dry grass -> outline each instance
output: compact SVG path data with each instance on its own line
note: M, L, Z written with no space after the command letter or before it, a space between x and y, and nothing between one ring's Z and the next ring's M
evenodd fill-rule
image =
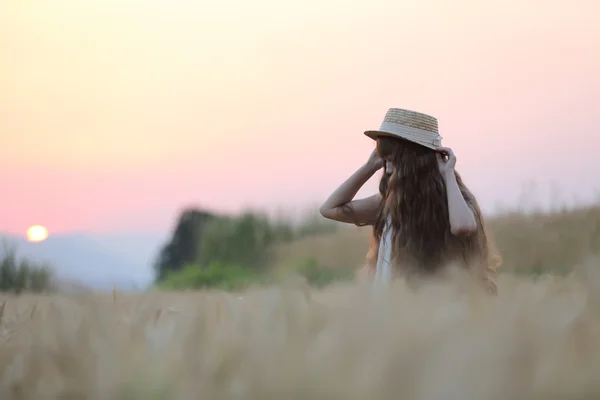
M334 268L350 268L354 269L359 268L365 263L367 251L369 247L370 227L364 227L360 228L351 226L341 229L335 233L304 238L292 243L280 245L276 251L274 264L286 267L308 257L314 257L322 265Z
M542 213L530 214L510 213L487 220L488 229L490 236L503 260L501 271L516 271L526 273L538 273L546 271L559 272L569 272L572 267L586 260L590 254L600 254L600 206L579 209L558 211L546 214ZM369 245L370 227L356 227L350 226L336 233L317 237L309 237L294 243L279 247L276 256L278 265L289 265L307 257L315 257L322 265L334 268L349 268L354 269L363 266Z
M462 275L444 284L432 283L415 292L399 283L385 292L362 282L338 286L319 292L297 285L249 291L242 298L219 292L119 294L115 301L111 295L83 293L75 295L0 297L0 399L397 399L591 399L600 397L600 276L598 259L589 256L598 244L598 209L591 209L580 213L526 218L509 216L493 225L507 263L534 265L547 262L581 267L567 277L551 276L536 278L502 274L498 282L499 296L485 296ZM333 263L336 259L352 260L353 254L362 261L366 245L354 231L346 236L329 237L330 250L321 253Z
M3 297L0 357L0 399L394 399L589 399L600 397L600 289L594 263L589 263L588 275L546 278L539 280L502 276L499 282L499 297L489 297L472 288L466 280L456 279L453 284L431 284L416 292L399 285L386 292L372 292L360 283L309 293L305 287L250 291L240 298L222 293L158 293L143 295L119 295L115 304L110 295L42 296Z

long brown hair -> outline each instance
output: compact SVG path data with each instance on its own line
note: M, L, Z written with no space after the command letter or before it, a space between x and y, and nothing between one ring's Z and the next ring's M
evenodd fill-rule
M464 198L473 211L477 224L477 231L468 236L458 236L451 233L445 181L440 171L435 151L420 145L404 140L384 137L377 140L377 151L380 157L387 159L394 163L394 172L389 176L384 173L380 183L380 190L383 199L376 222L373 228L371 247L368 256L368 265L373 272L377 260L379 246L388 218L391 224L392 234L392 256L394 272L415 272L429 274L437 272L449 263L458 262L466 267L481 267L480 271L488 270L490 263L490 251L481 211L475 198L465 185L459 173L455 171L456 180Z

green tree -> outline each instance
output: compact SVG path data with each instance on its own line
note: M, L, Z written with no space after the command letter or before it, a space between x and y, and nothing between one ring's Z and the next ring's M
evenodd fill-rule
M160 252L154 267L157 281L159 282L164 280L169 272L181 270L185 265L196 262L199 256L199 250L205 225L209 221L217 217L215 215L205 211L193 209L187 209L182 212L178 220L174 231L171 240L164 245Z
M29 260L21 260L17 273L15 285L14 289L17 294L30 289L31 274L34 269L30 265Z
M5 245L4 248L4 253L1 261L0 262L0 291L7 291L12 290L15 286L17 279L17 261L16 250Z
M7 292L14 292L18 294L24 291L32 291L39 292L53 290L53 270L50 266L32 261L24 258L18 259L15 247L9 245L4 242L0 256L0 291Z
M198 260L201 265L207 265L217 262L234 265L239 265L250 268L257 269L265 268L269 260L270 246L275 242L276 236L274 230L266 216L246 211L242 216L216 219L209 222L206 228L201 245L201 255Z

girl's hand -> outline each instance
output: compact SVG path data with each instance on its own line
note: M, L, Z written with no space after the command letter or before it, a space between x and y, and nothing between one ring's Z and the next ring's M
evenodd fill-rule
M384 164L384 160L378 156L376 148L374 149L369 158L366 164L370 167L377 171L382 168Z
M453 172L456 164L456 157L453 152L451 148L442 147L438 149L436 154L440 171L443 174L450 172Z

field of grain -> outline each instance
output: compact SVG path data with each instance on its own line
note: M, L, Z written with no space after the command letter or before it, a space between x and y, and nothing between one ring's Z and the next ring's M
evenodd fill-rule
M600 211L599 207L539 215L508 215L490 221L490 230L504 261L498 281L499 296L488 296L460 273L445 283L430 283L416 291L400 283L380 291L362 279L318 291L292 279L272 288L258 288L239 294L212 291L97 294L83 291L71 294L0 296L0 399L246 399L480 399L591 399L600 397L600 267ZM330 267L359 267L368 245L368 230L348 229L332 235L308 238L278 250L282 265L309 256Z
M220 293L163 293L102 295L85 293L69 295L1 297L0 399L458 399L591 399L600 397L600 284L597 261L591 260L567 278L549 277L536 280L522 277L500 276L498 297L486 296L460 276L446 284L432 284L413 292L400 284L382 292L362 283L347 284L316 292L297 284L268 289L255 290L239 295Z

